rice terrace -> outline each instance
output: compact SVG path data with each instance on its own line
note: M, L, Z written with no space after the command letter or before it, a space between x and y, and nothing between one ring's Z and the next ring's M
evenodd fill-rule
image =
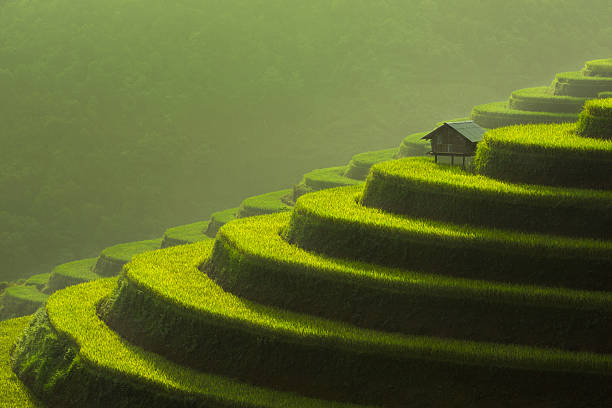
M612 239L612 97L612 59L587 62L581 72L558 74L551 88L514 92L508 103L475 106L471 117L439 123L479 124L485 133L468 165L449 165L444 156L434 164L426 131L406 137L398 148L358 154L347 166L313 170L294 188L248 198L238 207L215 213L210 220L169 228L162 239L122 244L107 248L96 258L73 261L3 291L2 304L2 398L12 406L300 407L431 406L604 407L612 405ZM580 99L567 114L569 102Z
M251 196L229 208L220 208L196 222L168 227L162 237L113 244L100 251L98 256L72 260L23 279L0 283L0 407L126 407L357 408L361 407L590 408L612 407L612 58L580 61L581 70L551 74L551 84L513 90L506 100L475 105L468 117L440 117L426 128L398 139L395 147L357 153L346 164L309 170L292 186Z

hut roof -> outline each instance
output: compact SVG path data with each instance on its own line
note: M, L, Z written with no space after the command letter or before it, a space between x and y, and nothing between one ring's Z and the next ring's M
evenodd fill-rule
M448 126L452 128L463 136L470 141L474 143L481 141L486 130L478 125L472 121L463 121L459 122L444 122L444 124L425 135L422 139L431 139L436 131L440 129L445 126Z

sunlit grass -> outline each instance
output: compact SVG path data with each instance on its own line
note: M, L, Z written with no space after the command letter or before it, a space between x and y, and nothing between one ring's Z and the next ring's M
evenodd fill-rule
M342 186L359 184L363 183L363 180L359 180L344 176L349 166L337 166L335 167L316 169L304 175L300 183L294 186L293 193L293 202L295 200L304 194L315 191Z
M50 299L47 305L47 313L55 330L70 339L76 346L81 362L85 365L125 383L128 390L132 382L163 390L163 394L174 394L190 396L201 400L222 401L232 406L257 407L349 407L354 405L329 402L305 398L291 394L269 390L244 384L224 377L203 373L177 365L155 354L144 350L125 341L117 334L109 329L99 318L96 311L97 304L110 294L117 281L113 277L71 287L55 293ZM210 243L199 243L194 246L181 246L158 252L161 262L149 264L151 271L158 271L162 268L174 265L168 272L168 279L176 284L174 270L191 267L197 271L193 264L194 260L202 261L210 250ZM199 284L197 288L210 291L209 284ZM180 257L167 256L170 254L185 254ZM139 259L159 259L145 256ZM188 248L176 252L175 248Z
M588 207L593 206L602 209L610 209L612 202L612 191L606 191L586 189L573 189L535 185L510 183L480 175L471 173L457 166L444 166L436 165L431 158L408 158L390 161L378 164L372 168L372 174L367 182L366 187L378 177L396 177L400 182L406 180L406 186L418 187L413 184L407 184L412 181L427 188L431 185L447 188L446 192L456 194L478 194L478 198L488 198L493 197L501 200L537 206L562 205L566 202L571 202L574 206Z
M119 244L106 248L102 251L94 267L93 272L101 276L111 276L116 275L120 272L123 265L131 260L134 255L148 251L151 251L160 248L162 241L161 237L158 239L137 241Z
M23 384L17 378L11 368L9 355L9 351L12 345L17 339L28 325L32 317L26 316L0 322L0 405L4 408L17 408L40 407L42 406Z
M161 239L149 240L137 241L119 244L106 248L100 254L115 260L124 261L130 261L133 256L140 253L157 249L159 249L161 243Z
M422 140L421 138L430 132L418 132L407 136L403 139L400 145L399 150L398 157L410 157L414 156L423 155L430 151L430 142L426 140Z
M101 277L93 272L93 268L97 262L97 258L88 258L62 264L55 267L52 272L48 282L47 286L44 290L45 293L52 293L59 289L76 284L98 279Z
M536 305L572 309L589 309L594 308L612 311L612 294L605 292L595 292L579 291L565 289L503 284L492 282L454 278L348 260L333 258L304 250L285 241L280 234L289 222L290 214L277 214L235 221L223 227L217 238L216 248L222 245L227 246L241 262L233 269L226 265L209 265L214 269L227 269L223 273L235 276L236 284L248 288L257 285L258 281L252 281L248 270L239 270L253 264L253 268L266 268L271 275L275 270L290 275L305 275L312 279L323 279L331 282L338 281L385 291L409 293L416 296L431 296L487 300L493 302ZM292 299L296 294L280 293L276 296L287 296Z
M603 99L590 100L585 106L585 111L590 114L595 116L604 117L612 119L612 98L605 98Z
M208 226L204 232L208 237L214 238L217 232L221 226L228 222L235 219L239 210L239 207L235 207L215 212L216 213L211 214L210 222Z
M43 294L36 288L32 286L12 286L5 290L4 296L12 298L19 301L30 302L40 304L44 303L47 299L47 295Z
M598 93L604 91L612 91L612 77L592 76L584 75L583 71L572 71L570 72L564 72L556 74L556 76L551 85L556 95L565 95L579 97L597 97Z
M357 203L361 195L361 185L322 191L303 196L296 204L287 233L288 240L310 250L314 250L334 256L363 260L369 262L420 269L445 274L467 277L588 289L604 288L599 280L607 276L612 260L612 241L601 241L469 226L401 216L362 206Z
M203 232L208 228L210 221L206 221L201 221L185 225L173 227L166 230L161 244L161 248L165 248L170 246L187 244L205 240L212 239Z
M507 101L502 101L478 105L474 106L470 118L482 127L491 129L506 126L530 123L550 123L573 122L578 120L578 113L540 112L520 110L510 108Z
M344 176L347 169L346 165L328 168L316 169L304 175L303 180L304 184L314 190L326 189L341 186L358 184L362 182L362 180L357 180Z
M322 191L304 196L297 202L294 214L307 215L329 221L329 225L333 229L334 223L343 222L355 224L357 228L373 228L386 230L391 235L401 233L412 234L419 239L429 239L442 242L460 241L465 243L472 242L482 244L488 243L516 248L536 248L558 250L567 253L575 250L609 258L612 254L612 242L537 234L529 234L511 231L480 228L413 218L387 213L380 210L361 206L357 202L361 195L364 186L355 186Z
M603 76L612 77L612 57L607 59L599 59L586 62L583 71L584 75L593 76Z
M541 124L539 125L521 125L491 130L485 133L483 141L479 143L474 162L476 172L492 177L517 182L585 188L599 188L606 189L612 186L612 180L609 175L612 174L612 141L580 136L576 131L576 124Z
M587 155L592 159L603 159L612 160L612 141L605 141L582 137L576 133L576 124L526 124L488 131L485 135L484 140L489 146L510 148L527 153L547 153L559 155L559 160L567 159L568 154L578 154Z
M585 105L585 109L580 115L580 119L577 126L577 133L584 136L612 141L612 98L606 98L602 99L589 100Z
M407 158L377 164L371 170L361 200L363 205L404 214L460 223L465 222L480 225L583 236L608 237L612 226L612 191L573 189L524 184L513 184L466 171L457 166L436 165L430 158Z
M346 169L344 176L355 179L364 180L366 177L372 165L384 161L393 159L398 152L398 148L387 149L360 153L353 156Z
M25 285L35 286L39 289L46 285L50 277L51 273L42 273L40 274L32 275L25 281Z
M526 88L513 91L509 100L509 108L518 110L546 112L571 113L579 113L587 99L584 97L574 97L562 95L554 95L552 89L548 86Z
M276 191L255 196L243 200L237 212L237 217L240 218L286 211L290 211L292 207L286 204L282 199L291 196L293 191L292 189L283 189L285 190Z
M17 285L19 286L14 286L8 287L0 297L0 320L23 316L31 314L39 307L47 301L48 295L42 293L34 286Z
M586 353L576 353L550 349L442 339L422 336L409 336L363 329L338 322L290 312L249 302L225 292L197 268L210 256L211 243L198 243L191 245L171 248L137 256L125 269L125 278L164 303L182 312L197 315L202 319L212 319L221 325L227 325L259 337L285 338L291 342L301 344L319 344L347 351L398 358L420 358L453 362L461 364L494 365L505 367L518 367L545 370L589 371L603 373L612 373L612 356ZM80 299L66 299L63 303L83 303ZM63 325L76 326L64 317ZM56 303L50 302L51 308Z

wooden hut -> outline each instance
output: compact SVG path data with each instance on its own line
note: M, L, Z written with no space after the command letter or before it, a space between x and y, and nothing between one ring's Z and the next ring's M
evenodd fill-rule
M446 122L442 125L426 135L421 139L431 140L431 154L433 154L437 163L439 156L451 156L451 164L454 164L454 156L461 156L465 167L465 158L471 156L475 155L477 143L482 140L485 130L472 121L463 121L461 122Z

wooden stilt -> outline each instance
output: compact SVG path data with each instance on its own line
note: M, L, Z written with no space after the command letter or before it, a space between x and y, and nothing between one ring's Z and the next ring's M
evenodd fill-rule
M454 165L454 155L451 155L451 165Z
M438 161L438 155L436 155L438 154L434 155L435 159L435 163L439 162Z

